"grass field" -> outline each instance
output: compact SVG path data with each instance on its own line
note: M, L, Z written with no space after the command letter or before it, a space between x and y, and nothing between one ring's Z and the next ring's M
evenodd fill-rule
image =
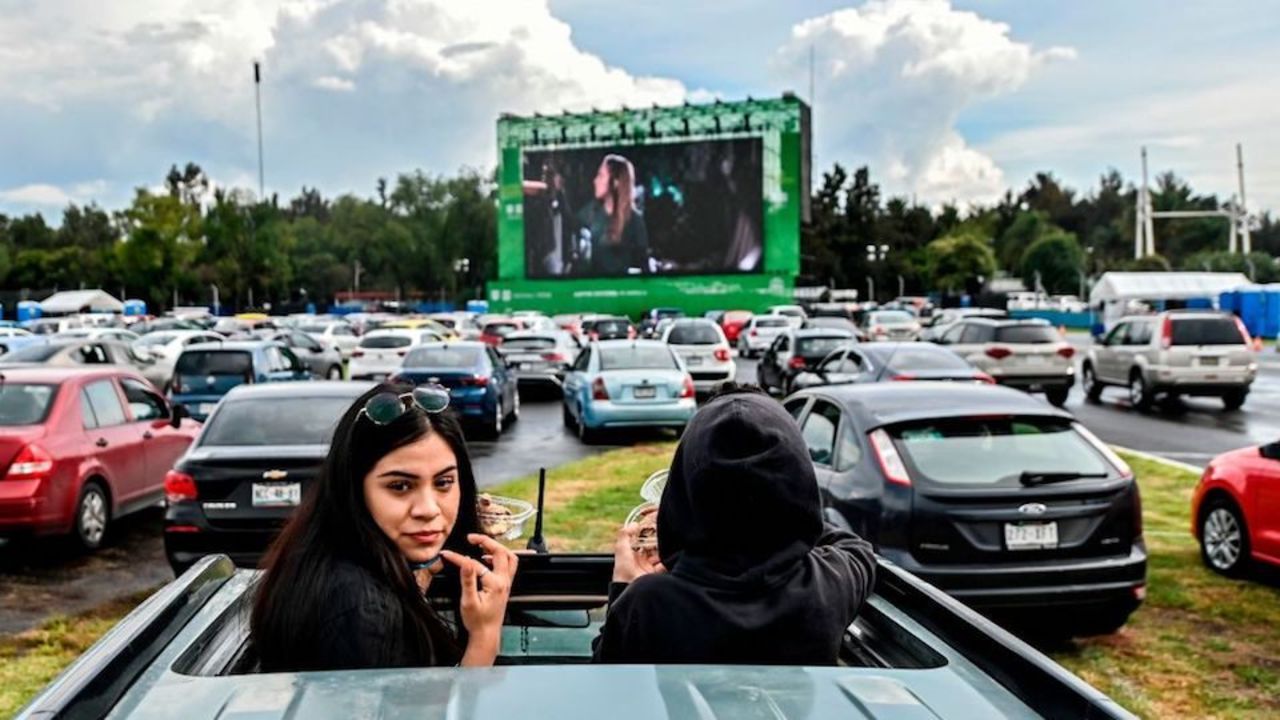
M1275 580L1233 581L1208 572L1199 561L1197 545L1188 532L1189 499L1197 478L1193 473L1134 457L1127 457L1141 481L1150 565L1147 601L1122 631L1110 636L1079 640L1051 651L1054 658L1142 717L1259 718L1280 716L1280 596ZM613 451L556 469L548 475L545 533L552 551L609 551L616 528L639 502L638 487L651 472L668 467L675 443L655 443ZM0 717L7 717L142 598L135 596L74 619L57 619L34 631L0 641ZM493 493L534 500L538 481L531 476L494 488Z

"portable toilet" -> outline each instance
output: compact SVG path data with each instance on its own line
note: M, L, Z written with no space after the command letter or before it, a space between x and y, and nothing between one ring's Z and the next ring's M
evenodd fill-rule
M468 300L465 307L467 312L483 314L489 312L489 303L485 300Z
M146 302L140 299L126 299L123 304L123 314L127 317L142 316L147 314L147 306Z
M1266 307L1266 301L1264 291L1259 286L1242 287L1237 290L1238 303L1237 314L1241 319L1251 336L1257 337L1262 335L1264 328L1264 323Z
M1265 303L1264 321L1262 327L1262 336L1266 338L1275 338L1280 336L1280 284L1272 284L1263 287Z
M19 301L17 308L17 321L21 323L38 319L42 316L42 312L39 301Z
M1238 310L1238 294L1233 290L1222 292L1219 296L1219 309L1225 312L1236 313Z
M1186 308L1191 309L1213 309L1213 299L1205 297L1207 298L1191 298L1186 300Z

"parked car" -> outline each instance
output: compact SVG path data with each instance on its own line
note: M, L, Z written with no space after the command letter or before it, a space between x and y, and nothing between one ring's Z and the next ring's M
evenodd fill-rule
M495 318L487 321L481 327L480 341L492 346L500 345L507 334L524 330L526 326L524 321L513 318Z
M805 320L809 319L807 313L800 305L775 305L769 307L766 312L767 314L785 317L791 325L793 329L799 329L803 327Z
M822 360L812 372L800 372L793 380L791 386L793 390L825 385L895 381L949 381L994 384L995 380L949 350L932 344L914 343L869 343L838 349Z
M1075 378L1074 349L1055 329L1042 320L1003 320L983 318L968 318L958 322L937 340L976 367L991 375L998 383L1030 392L1042 392L1051 404L1061 407L1066 401Z
M148 357L144 357L133 351L129 345L109 340L60 340L55 338L40 344L32 344L0 356L0 368L4 369L24 366L41 365L57 367L71 367L85 365L114 365L130 368L149 376L153 376L154 362Z
M578 343L568 332L521 331L510 334L497 349L519 384L559 386L559 378L571 364L580 350Z
M1195 490L1191 505L1192 531L1200 545L1202 560L1207 567L1221 574L1238 577L1247 575L1257 563L1280 567L1280 442L1259 446L1250 446L1216 456L1206 467Z
M425 343L442 342L443 338L429 330L387 330L379 329L367 332L360 340L348 365L348 378L355 380L384 380L397 371L412 348Z
M84 328L85 324L78 317L52 317L33 320L26 324L26 329L34 335L54 335L72 330Z
M768 392L783 395L789 394L792 381L799 373L812 370L833 351L857 343L856 339L847 331L819 329L787 330L777 336L772 344L763 354L757 366L757 383Z
M682 430L696 410L695 387L693 381L672 349L662 342L647 340L623 341L592 342L579 356L565 376L563 383L563 420L566 428L576 431L582 442L593 443L603 429L626 427L667 427Z
M921 335L923 341L936 342L941 335L962 319L973 317L984 317L996 319L1008 318L1008 314L1005 310L990 308L948 308L940 310L921 322L923 329Z
M311 374L299 358L288 348L279 343L263 340L252 340L191 345L185 348L176 362L174 376L169 390L172 403L185 405L192 417L202 421L208 417L222 397L233 388L243 384L249 384L311 380Z
M47 335L35 335L24 329L16 327L0 327L0 355L32 345L45 344L53 336Z
M1147 556L1143 534L1138 486L1128 465L1070 415L1008 388L962 383L914 382L827 386L800 391L783 402L801 426L822 491L828 521L852 529L875 544L880 555L977 609L1039 624L1062 634L1106 634L1122 626L1145 597Z
M205 555L223 553L242 567L256 567L267 547L299 503L307 487L317 476L338 420L355 399L372 387L372 383L346 382L244 384L230 390L209 417L193 446L172 464L163 479L166 507L163 536L166 558L177 575Z
M151 366L143 369L144 374L159 388L166 388L172 381L175 366L178 358L186 347L197 344L223 342L226 338L212 331L194 330L170 330L150 332L142 336L131 345L136 354L151 361Z
M337 349L344 361L349 360L360 339L353 326L345 322L311 322L299 325L297 329L309 335L314 339L322 343Z
M770 346L779 334L787 331L791 328L791 324L785 317L770 315L758 315L749 319L739 332L736 343L741 357L752 358L762 352Z
M329 380L343 380L343 361L340 351L335 347L321 343L310 335L299 330L287 330L275 334L270 339L280 343L291 349L296 356L300 359L314 377Z
M569 333L576 339L582 338L583 333L582 326L583 318L582 314L561 314L557 315L552 318L553 322L561 329Z
M59 333L52 337L56 340L104 339L129 344L136 342L141 336L127 329L110 327L88 327Z
M379 325L378 329L424 330L433 332L445 341L450 341L458 339L458 335L452 328L428 317L413 316L397 318L389 320Z
M0 458L6 471L0 479L0 535L33 534L70 534L81 547L94 550L102 544L114 521L137 510L155 506L162 496L164 470L186 450L198 431L198 425L168 403L139 373L118 367L103 366L90 368L26 368L5 370L0 390Z
M129 325L128 329L142 336L155 332L184 331L196 331L209 330L212 326L206 327L200 322L190 319L166 317L140 321Z
M736 343L740 333L745 324L754 316L752 312L741 310L730 310L723 313L720 319L720 323L727 340L731 343Z
M392 378L393 381L420 384L430 383L443 385L450 390L450 405L464 423L478 428L491 438L499 438L508 422L519 420L520 400L517 380L495 349L485 343L461 341L453 343L438 342L425 344L412 349Z
M661 340L674 350L693 380L696 392L708 393L721 383L734 381L736 374L736 366L728 343L720 327L712 321L699 318L681 318L673 320L671 325L664 330Z
M645 312L638 328L638 332L641 337L648 338L658 338L657 325L662 319L669 318L679 318L684 317L685 313L679 308L668 307L652 308Z
M587 332L588 338L593 341L598 341L618 339L632 339L637 337L637 331L635 326L628 318L615 316L600 316L583 323Z
M846 318L837 316L817 316L808 318L804 322L803 327L811 329L836 329L845 331L856 337L862 342L866 339L862 334L862 332L854 322Z
M725 311L716 309L718 310L712 310L706 311L703 315L703 317L719 324L721 324Z
M915 315L908 311L900 309L895 309L869 311L864 315L860 328L867 341L873 342L880 341L887 341L898 342L919 340L921 330L921 326Z
M1146 411L1160 395L1172 399L1183 395L1219 397L1227 410L1236 410L1242 406L1257 375L1257 365L1248 332L1238 318L1228 313L1197 311L1170 311L1151 316L1123 318L1102 338L1091 347L1081 369L1083 389L1090 400L1097 402L1106 386L1127 387L1131 406Z

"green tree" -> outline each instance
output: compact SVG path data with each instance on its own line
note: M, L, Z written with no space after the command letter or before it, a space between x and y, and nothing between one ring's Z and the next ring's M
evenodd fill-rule
M975 293L985 280L993 276L996 270L996 259L990 241L974 229L960 229L953 233L933 241L928 245L929 275L935 288L949 293L964 292Z
M1047 293L1069 293L1078 291L1084 264L1084 253L1075 235L1066 231L1055 229L1044 234L1029 247L1022 256L1021 275L1027 287L1035 288L1037 275Z

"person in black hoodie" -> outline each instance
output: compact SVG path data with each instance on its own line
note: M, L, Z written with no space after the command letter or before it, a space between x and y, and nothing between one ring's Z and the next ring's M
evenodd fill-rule
M635 525L624 527L618 534L611 602L604 626L594 645L594 661L607 663L835 665L845 629L852 623L874 584L875 561L871 545L854 534L824 525L816 477L796 422L775 400L740 385L713 397L690 422L675 453L657 515L658 561L634 550Z

